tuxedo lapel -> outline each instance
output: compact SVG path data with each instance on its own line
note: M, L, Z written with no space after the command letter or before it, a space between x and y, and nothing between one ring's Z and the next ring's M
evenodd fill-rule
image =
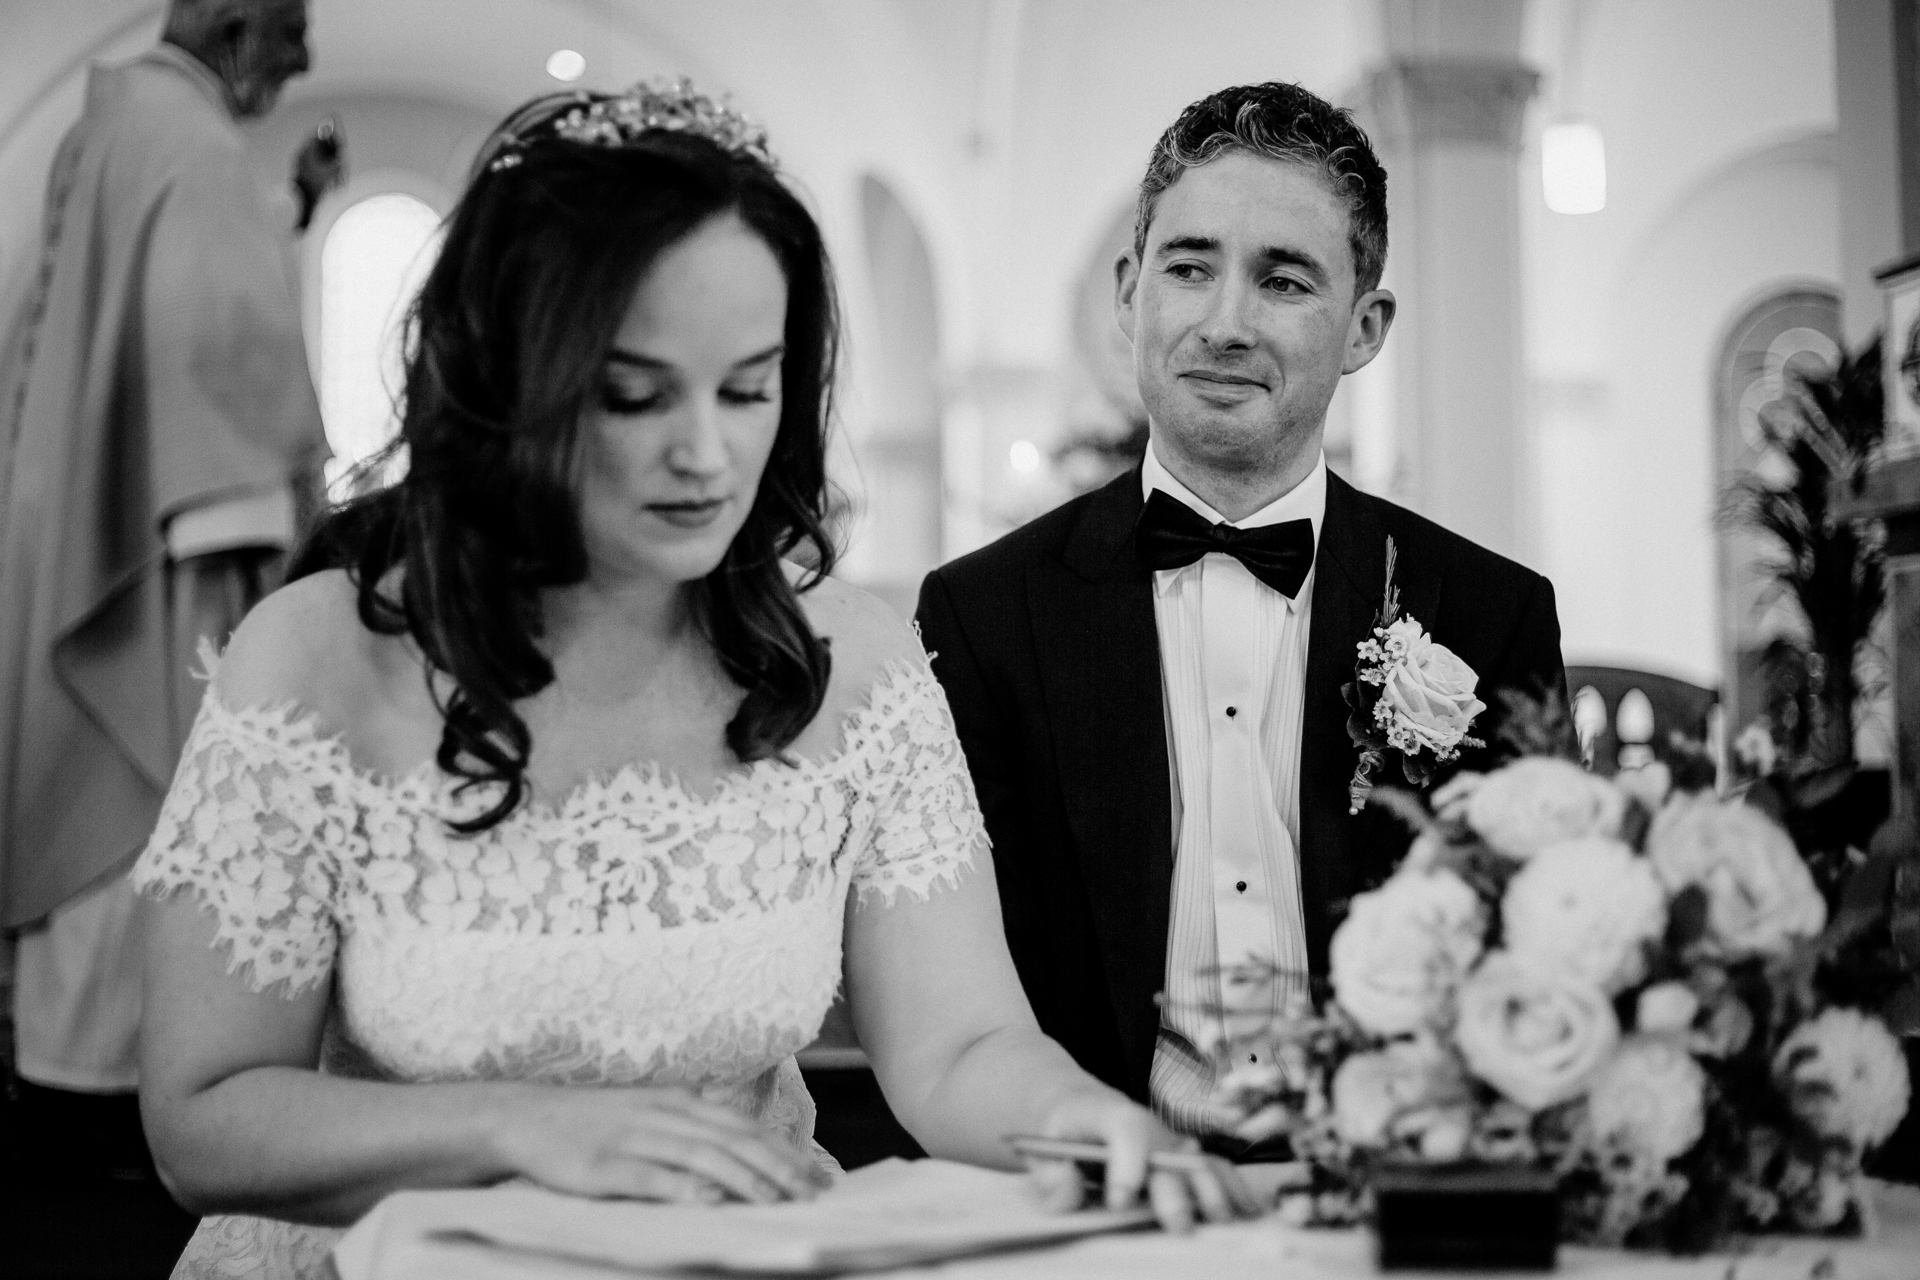
M1309 956L1314 973L1326 974L1329 937L1349 898L1362 887L1372 868L1363 865L1368 837L1381 818L1375 809L1349 815L1348 788L1359 755L1346 729L1349 711L1340 691L1355 675L1357 644L1369 636L1377 616L1385 586L1385 533L1366 499L1337 476L1329 474L1326 510L1316 557L1303 710L1300 782L1301 882ZM1416 601L1407 598L1407 574L1399 572L1405 606L1413 612ZM1431 607L1424 591L1418 604Z
M1067 816L1078 848L1079 870L1091 906L1130 1075L1146 1079L1160 1021L1153 997L1163 986L1173 864L1168 754L1151 575L1134 561L1134 528L1142 505L1139 474L1135 470L1092 496L1057 562L1043 562L1029 602Z

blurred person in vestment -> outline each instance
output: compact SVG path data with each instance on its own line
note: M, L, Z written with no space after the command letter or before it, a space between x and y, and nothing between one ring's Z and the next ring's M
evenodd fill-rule
M290 214L259 189L239 123L271 111L285 82L308 69L306 0L172 0L159 45L129 63L92 68L82 116L62 141L49 175L39 267L0 353L0 845L0 922L12 944L16 1072L33 1085L94 1094L134 1090L141 977L124 872L152 829L200 695L194 656L204 640L220 645L252 604L279 581L303 496L326 451L290 274ZM341 171L337 140L311 141L295 163L300 229Z

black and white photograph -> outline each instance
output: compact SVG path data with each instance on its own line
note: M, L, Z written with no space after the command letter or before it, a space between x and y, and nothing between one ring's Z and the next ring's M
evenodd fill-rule
M599 1277L1324 1280L1556 1272L1589 1280L1920 1280L1920 22L1920 0L0 0L0 1274L32 1280L579 1280Z

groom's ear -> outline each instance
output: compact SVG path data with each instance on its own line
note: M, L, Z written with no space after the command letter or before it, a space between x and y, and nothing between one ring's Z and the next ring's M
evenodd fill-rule
M1351 316L1342 366L1342 374L1354 373L1372 361L1383 345L1397 310L1397 302L1391 291L1375 289L1362 296L1356 303Z
M1129 247L1117 257L1114 264L1115 288L1115 315L1119 326L1131 343L1133 339L1135 315L1134 304L1140 273L1138 260L1133 250Z

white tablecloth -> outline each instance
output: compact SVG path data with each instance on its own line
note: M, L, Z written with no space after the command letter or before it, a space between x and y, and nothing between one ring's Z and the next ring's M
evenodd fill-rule
M1376 1276L1371 1235L1363 1231L1297 1229L1267 1220L1200 1229L1182 1238L1151 1230L1093 1237L1063 1245L874 1274L964 1280L1121 1280L1187 1276L1219 1280L1354 1280ZM1880 1185L1875 1188L1881 1223L1874 1239L1767 1238L1743 1253L1682 1258L1563 1246L1557 1275L1575 1280L1920 1280L1920 1189ZM381 1205L354 1231L336 1258L344 1280L602 1280L625 1272L429 1238L428 1230L451 1221L478 1221L494 1191L402 1195ZM1459 1273L1400 1272L1389 1273L1405 1280L1459 1280Z

